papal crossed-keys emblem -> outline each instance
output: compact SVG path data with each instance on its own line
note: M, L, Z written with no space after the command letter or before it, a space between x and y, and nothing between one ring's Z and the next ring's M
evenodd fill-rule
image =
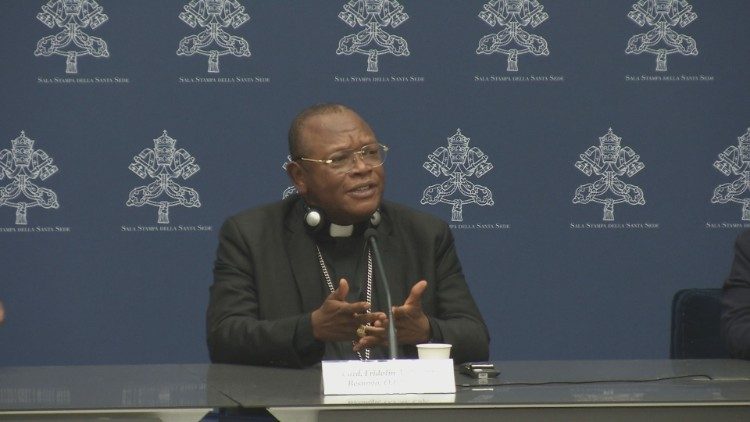
M37 179L44 181L50 177L58 171L58 167L53 164L53 159L47 153L40 149L34 149L35 141L27 137L23 130L20 135L11 141L11 150L6 149L0 150L0 180L7 178L12 182L0 188L0 206L14 207L16 210L15 225L24 225L28 224L27 209L33 207L41 207L47 209L59 209L57 195L50 189L37 186L33 181Z
M59 33L45 37L38 41L34 56L47 56L58 55L66 57L66 73L71 74L78 73L77 61L78 57L88 55L99 58L104 57L110 57L106 42L100 38L89 35L83 31L87 28L96 29L108 20L108 16L103 12L103 8L94 0L50 0L41 7L42 11L36 15L38 19L51 29L58 27L62 29Z
M434 205L438 203L445 203L452 206L451 221L463 221L463 205L474 204L482 206L492 206L494 203L490 189L467 180L472 177L481 177L493 168L486 155L478 148L468 146L470 139L462 134L459 128L454 135L448 138L448 148L441 146L428 156L428 160L423 163L423 167L436 177L444 176L448 179L440 183L429 186L424 190L420 203L424 205Z
M350 0L344 6L338 17L352 28L356 26L365 27L360 32L348 35L340 39L336 54L341 55L363 54L367 56L367 72L378 72L378 59L380 55L390 54L396 56L410 56L407 42L404 38L387 33L384 29L389 27L396 28L410 17L404 11L404 7L396 0Z
M485 3L479 17L492 27L498 26L503 29L499 32L487 35L480 39L476 53L489 55L499 53L507 56L507 71L518 71L518 55L529 54L536 56L549 56L548 42L539 35L531 34L523 29L530 25L535 28L548 19L549 15L544 10L544 6L536 0L493 0Z
M225 29L230 27L237 29L251 19L245 8L236 0L192 0L183 7L184 11L178 17L192 28L199 26L205 29L200 33L184 37L180 42L177 55L182 56L202 55L208 57L208 73L219 73L219 57L226 55L231 55L237 57L250 57L251 53L248 42L243 38L229 34Z
M573 200L573 204L587 204L591 202L604 204L604 212L603 221L614 221L614 205L624 203L631 205L645 205L645 200L643 190L637 186L626 183L619 179L624 176L631 177L642 170L646 166L640 161L640 157L629 147L621 147L621 138L614 134L611 127L607 134L599 138L599 146L591 146L584 153L579 155L580 160L575 163L575 167L588 176L596 175L601 177L594 182L581 185L576 189Z
M742 220L746 221L750 221L750 195L748 195L748 189L750 189L750 127L747 132L738 138L739 143L738 146L730 146L717 156L720 158L714 162L714 167L726 176L740 176L731 182L719 185L714 190L711 202L723 204L731 202L742 204Z
M642 27L647 25L654 28L645 33L638 34L630 38L626 50L627 54L637 54L647 53L656 55L656 71L667 71L667 55L678 53L684 56L693 55L699 55L695 40L689 36L677 33L673 28L678 26L683 28L698 18L697 14L692 10L692 6L685 0L640 0L633 5L628 17Z
M175 146L176 140L170 137L165 130L159 138L154 139L154 149L146 148L133 158L133 162L129 165L129 169L143 179L149 178L156 179L151 183L145 186L140 186L131 190L126 205L130 207L153 206L158 208L158 224L169 224L169 208L174 206L193 207L200 207L201 205L198 192L194 189L181 186L174 181L180 178L186 180L199 171L200 167L195 162L195 158L182 148L176 150Z

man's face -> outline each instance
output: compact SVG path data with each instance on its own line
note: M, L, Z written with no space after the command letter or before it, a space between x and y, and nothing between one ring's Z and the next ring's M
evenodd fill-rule
M353 168L347 173L341 173L333 170L323 163L297 161L290 166L290 173L298 190L310 206L316 207L324 211L330 221L337 224L346 225L364 221L379 207L383 193L385 177L383 166L370 167L357 157ZM327 159L335 153L342 151L359 151L363 146L377 143L376 137L370 127L356 113L347 110L309 117L304 123L301 133L301 155L307 158L318 159Z

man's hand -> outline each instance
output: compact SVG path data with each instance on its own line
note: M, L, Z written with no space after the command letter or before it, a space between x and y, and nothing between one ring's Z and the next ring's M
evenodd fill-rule
M387 330L387 325L388 321L386 315L383 314L384 318L374 321L371 326L366 327L366 336L359 339L359 341L354 345L353 350L356 352L366 348L370 348L381 345L385 346L388 344L387 337L388 337Z
M0 324L1 326L4 321L5 317L5 313L4 309L3 304L4 303L0 302Z
M313 334L316 339L323 342L352 340L357 338L356 330L361 325L385 319L385 313L366 313L370 307L369 303L363 301L352 303L345 302L349 290L347 280L341 279L338 288L327 297L321 307L312 312L311 319Z
M421 299L423 294L427 287L427 281L421 280L412 287L409 295L402 306L395 307L393 312L398 343L412 345L429 342L430 338L430 329L429 320L422 310Z
M396 323L395 327L398 344L417 344L429 342L430 337L430 327L428 317L422 312L421 302L421 298L427 286L426 280L421 280L412 287L409 295L402 306L394 307L393 313ZM390 322L386 319L374 321L373 326L365 328L367 335L359 340L354 347L355 351L376 346L387 345L387 324Z

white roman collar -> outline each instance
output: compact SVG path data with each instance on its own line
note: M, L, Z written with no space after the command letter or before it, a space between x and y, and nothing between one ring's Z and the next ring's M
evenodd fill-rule
M329 233L331 237L350 237L354 230L354 226L352 225L343 226L331 223L329 227Z

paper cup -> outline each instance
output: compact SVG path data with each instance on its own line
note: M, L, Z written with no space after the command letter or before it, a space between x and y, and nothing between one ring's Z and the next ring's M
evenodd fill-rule
M433 343L427 343L423 344L417 344L418 355L419 359L449 359L450 357L451 344Z

